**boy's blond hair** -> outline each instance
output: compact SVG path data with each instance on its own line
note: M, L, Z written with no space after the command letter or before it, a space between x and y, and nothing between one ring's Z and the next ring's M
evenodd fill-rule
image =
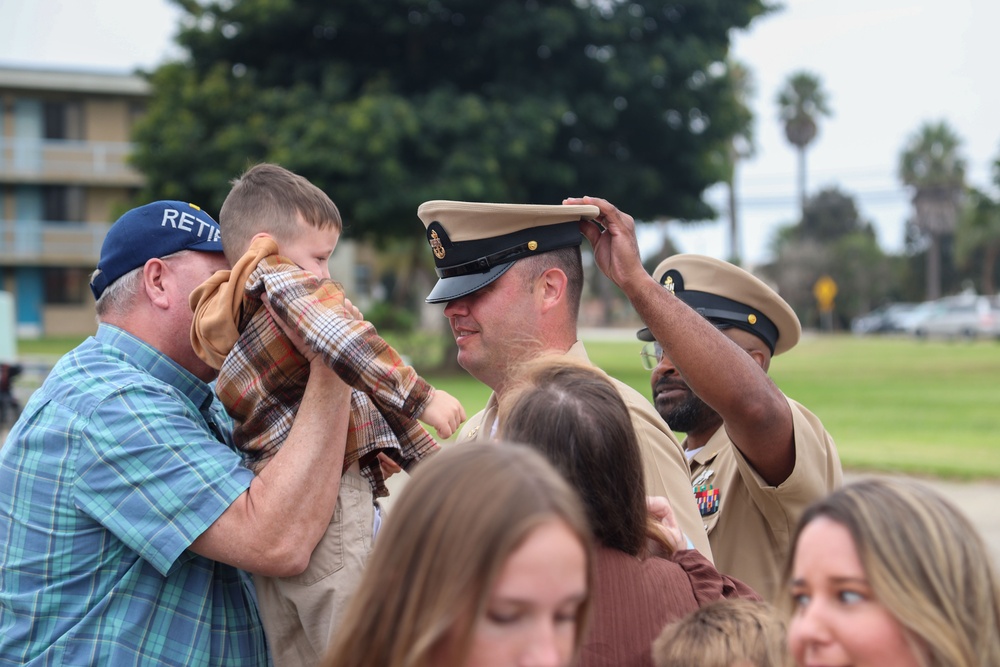
M653 664L657 667L687 667L691 665L702 667L783 667L791 664L786 647L786 629L779 614L769 603L735 598L712 602L667 625L652 645Z
M335 228L338 233L342 231L343 224L338 208L326 193L303 177L276 164L262 163L252 167L232 182L232 188L221 208L219 216L224 254L231 265L235 263L247 249L253 236L259 233L268 233L280 243L293 240L297 232L299 216L308 224L319 229Z

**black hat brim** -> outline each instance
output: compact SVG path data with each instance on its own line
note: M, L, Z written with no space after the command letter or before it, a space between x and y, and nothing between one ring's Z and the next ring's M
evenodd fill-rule
M515 261L493 267L486 272L469 274L444 278L440 278L424 301L431 304L448 302L468 295L490 284L512 267Z

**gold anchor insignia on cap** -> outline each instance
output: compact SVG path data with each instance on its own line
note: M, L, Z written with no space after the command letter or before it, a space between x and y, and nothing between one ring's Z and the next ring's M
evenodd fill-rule
M757 316L756 315L752 313L748 315L748 321L751 325L756 324L757 320Z
M528 242L527 246L530 251L533 251L537 249L538 245L537 241L532 240Z
M675 287L674 282L672 276L667 276L663 284L663 285L669 292L674 293L675 291Z
M429 242L435 257L439 260L444 259L446 255L446 252L440 239L438 234L435 229L431 233Z

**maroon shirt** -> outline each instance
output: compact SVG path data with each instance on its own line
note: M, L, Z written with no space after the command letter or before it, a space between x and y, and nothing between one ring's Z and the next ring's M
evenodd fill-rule
M578 663L579 667L619 667L638 666L653 667L651 645L666 625L712 601L727 598L762 599L755 591L740 581L718 572L712 564L696 550L679 551L669 558L648 557L640 559L616 549L598 547L595 562L595 579L593 591L593 611Z

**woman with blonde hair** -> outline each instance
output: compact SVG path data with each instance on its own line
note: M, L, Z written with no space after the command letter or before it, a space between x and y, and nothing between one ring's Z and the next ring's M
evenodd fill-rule
M627 408L607 375L592 366L560 356L539 358L520 367L517 385L506 391L499 405L500 432L503 438L526 443L541 452L581 495L596 542L592 621L581 651L579 667L652 667L651 643L666 624L714 600L735 597L759 598L755 592L740 581L719 573L702 554L666 537L648 510L639 444ZM695 655L691 664L699 664Z
M831 664L889 667L963 667L1000 665L1000 578L985 543L962 510L931 488L916 481L900 479L869 479L850 484L811 506L801 518L788 567L789 595L789 647L798 665Z
M506 444L499 446L475 445L450 448L419 464L383 526L357 591L323 663L328 667L512 667L523 664L568 666L577 652L588 612L591 562L590 533L577 495L542 457L522 445Z

